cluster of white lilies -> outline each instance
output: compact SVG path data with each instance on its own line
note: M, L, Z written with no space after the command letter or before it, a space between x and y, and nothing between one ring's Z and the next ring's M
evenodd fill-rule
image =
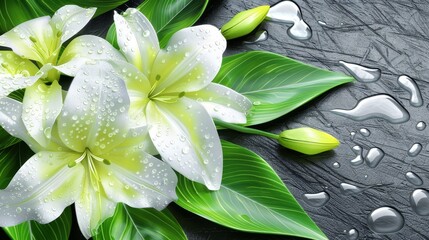
M59 217L65 207L75 203L76 213L80 228L85 237L89 238L102 221L113 215L117 203L123 203L136 208L152 207L160 210L176 199L177 172L192 180L205 184L209 190L219 190L222 176L222 151L218 134L212 118L232 123L246 123L245 114L251 106L249 100L231 89L211 82L220 68L226 41L217 28L207 25L186 28L174 34L165 49L160 49L156 32L145 16L135 9L129 9L122 15L114 14L120 51L116 49L105 40L96 36L84 35L74 39L62 50L62 45L85 26L95 13L95 9L84 9L77 6L69 5L58 10L53 17L42 17L25 22L0 37L0 45L13 51L0 51L0 124L10 134L25 141L35 153L19 170L6 188L0 191L0 226L12 226L31 219L45 224ZM62 73L74 77L71 85L66 93L58 82ZM26 88L22 103L7 97L13 91ZM160 154L162 161L152 156Z

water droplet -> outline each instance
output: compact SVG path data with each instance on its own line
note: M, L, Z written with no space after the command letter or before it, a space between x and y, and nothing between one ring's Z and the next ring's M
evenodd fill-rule
M324 21L319 20L318 23L319 25L323 26L327 26L327 23Z
M321 207L325 205L329 200L330 199L330 195L327 193L323 191L318 193L312 194L304 194L303 196L303 200L309 205L315 207Z
M410 183L415 185L418 186L422 185L423 184L423 180L415 173L410 171L405 174L406 178Z
M266 17L269 21L282 22L293 25L287 30L287 34L292 38L296 40L307 40L311 38L312 34L311 28L304 22L302 16L301 11L298 5L291 1L281 1L271 7Z
M339 61L339 64L341 64L357 81L362 82L368 83L375 82L380 78L381 74L381 70L376 68L370 68L356 64L343 61Z
M296 40L307 40L311 38L312 34L311 28L302 20L301 20L288 29L287 34L292 38Z
M409 152L407 152L410 157L414 157L418 155L420 153L422 149L422 145L419 143L414 143L408 151Z
M373 210L368 217L368 225L371 230L377 233L393 233L401 230L404 225L404 219L401 213L395 209L391 207L380 207L380 208Z
M257 105L256 106L261 104L261 102L259 101L255 101L254 100L253 105Z
M186 147L183 147L182 152L184 154L188 154L190 150L190 148L188 146L184 146Z
M334 164L333 162L333 167L336 168L340 168L341 164L340 166L340 163L336 162Z
M355 229L353 228L348 231L348 236L349 240L354 240L358 239L359 235L359 232Z
M415 107L419 107L423 105L423 101L420 90L419 89L415 81L411 78L405 75L401 75L397 80L400 87L401 87L405 90L410 93L410 104Z
M359 100L354 108L350 110L338 109L331 110L331 112L341 116L349 118L356 121L361 121L374 118L381 118L386 120L391 123L403 123L409 120L410 116L408 112L397 100L390 96L386 94L378 94Z
M412 193L410 197L410 203L411 207L415 213L421 216L428 216L429 214L429 193L427 190L421 189L417 189L412 192Z
M340 190L343 195L349 195L356 194L361 192L366 189L362 189L354 185L346 183L341 183L340 186Z
M350 133L351 140L353 140L356 134L357 133L353 131L351 132Z
M356 155L356 157L349 162L354 166L357 166L362 164L364 161L362 155L362 149L361 147L356 145L356 146L353 147L352 150Z
M21 207L17 207L16 210L17 213L21 213L22 212L22 208Z
M363 128L359 130L360 134L361 134L366 137L369 137L371 133L368 129L364 128Z
M247 44L257 43L263 41L267 40L268 38L268 32L265 30L261 30L259 31L258 31L253 35L249 37L244 41L243 42Z
M422 121L418 122L416 125L416 129L420 131L423 131L426 127L426 123Z
M375 147L370 149L365 157L365 161L368 166L372 168L374 168L378 165L385 154L380 148Z

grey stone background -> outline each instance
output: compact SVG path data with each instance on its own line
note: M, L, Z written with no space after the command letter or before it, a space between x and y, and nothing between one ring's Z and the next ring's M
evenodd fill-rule
M428 152L425 148L429 141L429 128L423 131L416 131L415 126L418 121L425 121L429 124L428 116L429 90L429 0L296 0L302 11L305 21L311 26L313 33L312 39L302 42L291 39L286 33L288 26L284 24L265 22L261 27L269 31L269 40L255 44L245 44L240 40L228 42L227 55L252 50L264 50L279 53L318 67L345 72L337 61L343 60L382 69L382 79L375 83L364 83L356 82L339 87L319 97L295 111L270 123L255 127L268 131L278 133L285 129L303 126L309 126L326 131L340 139L342 145L336 150L310 157L281 148L273 141L262 137L245 135L226 131L221 134L223 138L251 149L268 161L304 208L330 239L349 239L344 231L354 228L358 230L360 239L429 239L429 216L423 217L414 214L409 203L409 195L416 188L405 180L405 173L410 170L418 173L425 183L420 188L429 188L429 177ZM377 93L387 93L398 99L411 114L411 118L407 123L393 125L381 119L356 122L333 114L328 111L335 108L352 108L359 99ZM217 239L292 239L284 236L243 233L220 226L185 211L174 205L169 208L174 212L190 240ZM220 27L238 12L258 6L267 4L272 5L278 1L246 0L212 0L200 23L208 23ZM367 217L372 210L384 206L392 206L401 212L405 219L405 226L397 233L381 235L373 232L367 227ZM349 163L355 156L351 149L358 144L367 151L370 147L378 147L384 149L386 155L379 165L373 169L363 165L353 168ZM410 106L407 93L397 85L397 76L405 74L416 80L422 92L425 104L418 108ZM320 208L311 207L303 201L302 195L306 193L316 193L325 190L331 197L330 201L324 206ZM112 21L112 14L108 13L95 20L92 25L86 28L86 32L103 35ZM361 193L348 196L341 195L339 186L342 181L360 186L374 186ZM417 156L412 158L407 156L407 151L414 142L421 142L425 149ZM357 133L353 141L350 137L350 132L357 131L365 126L372 134L367 138ZM137 6L139 1L131 1L118 10L124 10L128 6ZM341 163L341 167L337 169L331 165L335 162ZM318 25L318 21L326 22L327 26ZM78 239L77 233L73 233L73 239Z

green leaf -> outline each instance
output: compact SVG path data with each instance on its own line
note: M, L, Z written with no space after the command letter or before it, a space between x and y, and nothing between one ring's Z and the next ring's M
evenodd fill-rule
M134 239L147 239L145 240L154 239L170 239L185 240L187 239L181 227L171 213L166 208L162 211L158 211L154 209L137 209L126 206L122 204L118 204L115 212L113 216L105 221L98 229L99 234L94 237L95 240Z
M0 6L0 31L3 33L11 29L21 23L40 16L52 16L56 10L65 5L78 5L82 7L97 7L97 11L96 16L113 9L129 0L102 0L104 1L96 0L4 0Z
M8 185L10 181L21 166L34 154L28 146L23 142L21 142L11 147L0 150L0 189L4 189Z
M156 30L161 47L165 46L172 35L179 30L191 26L200 18L208 3L208 0L147 0L137 7L150 21ZM109 30L106 39L115 46L117 46L115 25L112 25Z
M61 240L68 239L70 233L72 221L72 213L69 207L64 210L61 216L52 222L48 224L40 224L34 221L28 221L20 224L13 227L4 227L3 229L12 239L17 240L29 239L34 240Z
M222 140L224 159L223 177L221 188L217 191L210 191L203 185L189 180L180 175L177 189L178 199L177 204L187 210L219 224L239 230L251 232L289 235L317 239L328 239L304 211L274 171L264 160L254 153L244 148Z
M9 183L12 178L20 167L21 165L19 157L19 146L18 145L4 149L3 148L0 152L0 189L4 189Z
M257 51L253 51L231 56L224 58L221 70L214 80L214 82L222 84L233 89L249 98L254 104L248 116L248 121L246 125L252 125L264 123L270 121L288 113L328 90L342 84L353 81L352 77L343 74L322 69L302 63L298 61L276 54L268 52Z
M2 150L9 147L14 145L20 142L21 142L21 140L12 136L2 128L0 126L0 150ZM0 152L0 159L2 156L2 152ZM1 166L1 162L0 164Z

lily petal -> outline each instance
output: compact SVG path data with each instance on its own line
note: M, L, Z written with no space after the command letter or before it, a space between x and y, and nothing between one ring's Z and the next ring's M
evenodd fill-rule
M129 62L131 63L146 75L148 76L152 68L153 63L157 54L160 49L156 32L148 19L139 11L133 8L129 8L124 12L122 16L115 12L114 17L118 39L118 44L121 50L124 54Z
M115 74L111 65L105 62L100 62L96 64L83 67L77 74L70 87L64 103L63 109L58 119L59 134L61 139L69 148L78 152L82 152L88 147L94 155L98 155L103 152L108 151L123 142L129 130L128 123L128 118L129 100L124 81Z
M0 51L0 86L1 84L0 93L0 97L4 97L13 91L31 86L35 82L44 75L46 68L41 71L30 61L22 58L10 51Z
M76 154L65 152L39 152L28 160L18 171L9 184L4 190L0 190L0 226L4 227L16 225L24 221L33 220L43 224L48 223L60 216L64 209L75 201L80 191L80 187L85 169L81 166L70 168L66 165L80 156Z
M149 102L146 113L148 119L150 136L152 140L163 159L168 163L177 171L191 180L205 184L211 190L219 190L221 181L223 161L222 156L222 150L219 137L214 124L211 118L203 107L198 102L183 98L175 103Z
M171 38L167 46L166 50L161 50L157 56L151 73L149 79L153 86L157 80L157 86L153 92L155 95L159 93L172 93L194 91L200 90L209 84L217 74L220 68L222 60L222 55L226 47L226 40L215 26L208 25L202 25L183 29L175 33Z
M158 153L150 138L147 126L140 126L142 127L131 128L127 135L126 140L119 145L115 147L115 152L128 152L130 147L136 147L143 151L152 155L157 155Z
M135 127L146 126L145 108L148 101L148 94L150 90L150 86L148 78L141 72L131 64L126 62L116 61L108 61L118 72L118 73L125 82L130 100L130 107L129 111L130 121L130 125L135 128Z
M202 104L212 118L216 118L225 122L243 124L247 122L246 116L246 112L249 111L252 106L252 102L248 98L229 88L219 84L214 83L210 83L207 87L196 92L186 93L186 97L196 100L201 104Z
M69 39L78 32L85 27L85 26L91 19L96 12L96 8L89 8L85 9L75 5L66 5L57 10L50 21L52 28L56 30L56 34L61 32L61 44Z
M4 97L6 98L0 98L0 124L9 134L13 136L21 139L36 153L41 147L30 135L26 129L21 117L22 115L22 103L10 98Z
M26 89L23 101L23 110L22 117L24 125L31 136L40 144L44 147L48 146L50 141L52 128L62 108L62 90L60 85L55 80L49 87L40 80L39 80L34 84Z
M103 221L113 215L117 204L107 199L105 194L102 188L98 189L100 190L96 192L92 186L89 174L86 174L86 177L83 178L82 190L79 197L75 203L76 211L76 215L79 227L83 235L88 239L95 234L96 230Z
M101 182L108 198L115 202L122 202L132 207L139 208L145 208L152 207L161 210L167 206L171 202L177 199L175 191L177 183L177 177L175 173L168 164L146 153L137 147L134 147L125 152L121 152L115 151L106 156L111 163L110 165L100 164L98 169L100 176Z
M17 26L11 30L0 36L0 46L10 47L16 54L25 58L37 61L44 65L54 52L58 48L59 44L53 42L56 38L53 33L52 29L49 24L50 20L50 16L44 16L27 21Z
M99 37L90 35L84 35L76 38L71 41L67 46L61 56L58 63L57 69L63 73L70 76L75 76L79 69L85 65L87 61L96 60L102 60L123 61L127 61L118 50L113 47L110 43L103 39Z

